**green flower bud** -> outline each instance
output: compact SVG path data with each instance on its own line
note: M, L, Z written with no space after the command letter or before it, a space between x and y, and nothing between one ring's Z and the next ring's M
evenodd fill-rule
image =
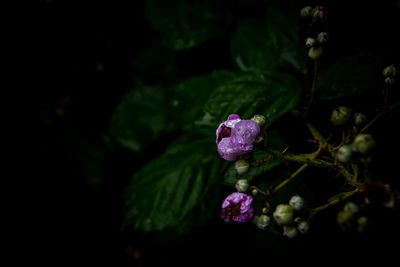
M364 114L360 113L355 113L354 116L354 123L357 127L361 127L365 125L367 121L367 117Z
M294 238L298 233L298 229L294 226L284 226L283 229L284 230L283 235L288 237L289 238Z
M388 77L386 77L384 81L385 83L385 84L389 85L393 85L396 81L395 78L394 78L390 76Z
M393 77L397 75L398 74L398 70L393 66L395 65L391 65L387 67L383 70L383 76L386 77Z
M337 222L340 227L344 230L348 230L349 229L353 226L354 218L354 214L353 212L345 211L340 211L337 216Z
M368 218L364 216L362 216L358 218L357 223L357 231L359 232L363 232L366 228L368 226L369 222Z
M307 38L306 39L305 43L306 47L310 48L314 46L316 44L316 40L313 38L309 38L311 37Z
M283 204L279 204L276 208L274 214L273 212L273 216L276 222L280 225L285 225L289 224L293 221L294 215L294 211L292 206Z
M344 145L338 149L336 156L338 161L344 163L348 162L351 158L352 154L352 147L348 145Z
M300 14L302 18L307 18L311 17L313 8L310 6L305 6L307 7L303 7L300 11Z
M311 47L308 52L308 56L313 60L317 60L318 59L322 56L323 52L323 48L319 46L313 46L315 47Z
M312 21L313 23L322 22L324 19L324 7L320 6L316 6L312 11L311 13Z
M235 187L239 193L240 192L243 193L247 191L249 187L249 184L247 180L245 179L240 179L236 182Z
M328 34L325 32L320 32L317 37L318 42L321 44L326 43L328 40Z
M250 119L254 121L261 127L265 124L266 120L265 116L261 115L254 115L252 119Z
M332 113L331 118L331 122L336 126L341 126L346 124L349 122L353 115L353 111L350 108L342 106L341 107L335 108Z
M258 190L257 189L253 189L252 192L252 193L255 197L258 193Z
M299 211L303 209L305 205L305 200L301 197L298 195L293 195L289 201L289 205L296 211Z
M298 224L298 229L300 233L304 234L308 232L309 228L310 227L308 222L306 221L300 221Z
M239 175L246 173L249 170L250 166L249 162L245 161L247 160L240 159L242 160L237 160L235 163L235 169Z
M270 223L270 217L264 214L263 215L257 216L255 216L254 221L257 227L263 230L265 230L268 226Z
M369 134L358 134L355 138L353 142L353 146L355 147L356 151L360 152L362 154L366 154L368 153L375 147L376 143L372 136Z
M357 213L359 210L358 206L354 203L349 201L350 202L348 202L344 205L343 210L347 212Z

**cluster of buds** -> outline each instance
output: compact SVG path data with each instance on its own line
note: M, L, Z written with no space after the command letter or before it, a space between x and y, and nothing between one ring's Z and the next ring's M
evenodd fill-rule
M359 130L362 127L366 124L367 120L366 116L360 112L356 113L351 109L345 106L336 107L332 112L330 120L335 126L342 127L352 127L353 133L355 133L355 136L353 140L346 140L346 143L337 150L336 157L338 161L344 163L350 161L353 153L359 153L363 155L367 155L372 151L376 144L374 138L369 134L356 134Z
M323 22L326 18L326 12L324 7L322 6L317 6L313 7L309 6L304 6L300 11L300 16L304 19L310 20L313 24L315 24Z
M309 37L305 39L305 44L308 50L308 56L313 60L317 60L322 56L324 51L323 46L327 43L328 39L328 34L324 31L317 32L315 37ZM303 19L311 21L310 25L319 24L325 21L326 18L325 9L323 6L315 6L317 7L306 6L300 10L300 15Z
M309 224L307 220L305 220L298 216L296 216L299 212L303 211L305 207L305 202L303 198L298 195L293 195L289 201L289 204L281 204L277 205L275 210L273 214L274 219L277 224L283 227L283 235L284 235L290 238L293 238L298 235L299 232L303 234L307 233L309 229Z
M383 72L384 80L385 84L390 85L394 84L396 80L395 79L395 78L399 73L398 69L395 68L394 65L387 66L389 67L384 68Z
M346 202L341 211L338 212L337 217L337 222L339 226L342 230L346 231L350 230L354 228L359 232L363 232L366 228L368 226L369 222L368 218L365 216L360 216L360 210L359 206L354 203L349 201L350 202Z
M310 37L306 38L305 43L306 47L310 50L308 50L308 55L311 59L316 60L320 58L323 54L323 46L328 40L328 34L325 32L321 32L319 33L318 34L316 38L314 38Z

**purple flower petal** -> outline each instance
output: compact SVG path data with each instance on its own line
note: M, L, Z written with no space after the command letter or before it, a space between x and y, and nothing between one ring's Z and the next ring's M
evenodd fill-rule
M255 139L260 132L260 128L258 124L255 122L251 120L243 120L239 122L238 122L233 129L232 128L231 135L232 143L236 146L237 150L243 153L247 153L253 149L253 144Z
M235 161L238 157L237 153L236 148L233 143L232 143L230 138L224 138L218 143L217 148L217 150L220 156L224 159L230 161Z
M237 114L231 114L229 115L227 120L233 120L240 119L239 115Z

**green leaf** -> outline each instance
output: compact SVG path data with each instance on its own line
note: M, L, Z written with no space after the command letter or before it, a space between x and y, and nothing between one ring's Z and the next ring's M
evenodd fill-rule
M172 102L173 106L174 117L185 129L189 128L196 121L202 120L203 112L202 107L215 89L227 81L232 80L239 73L223 70L217 70L207 75L190 78L173 87L172 91L174 95Z
M135 173L126 192L126 215L125 226L146 232L164 229L178 224L201 201L211 186L215 184L219 177L220 173L220 166L224 161L214 159L216 155L215 143L213 141L202 139L194 135L173 145L162 155L149 163L141 170Z
M318 74L316 86L316 89L318 93L323 99L330 100L353 95L361 93L369 89L379 85L380 73L378 66L376 57L366 53L361 53L353 56L342 58L332 63L328 67Z
M306 54L300 33L300 18L299 14L300 6L295 2L289 4L289 3L282 1L275 1L268 9L266 17L266 25L267 31L278 54L281 58L282 64L293 67L297 71L303 73L307 70L307 59Z
M175 127L174 122L170 119L168 110L170 104L164 92L161 88L154 86L139 87L127 93L116 108L111 120L111 126L109 131L109 135L116 143L133 151L138 152L142 151L144 147L164 134L172 131Z
M231 49L232 59L242 71L253 71L274 70L279 66L280 62L279 52L269 35L267 30L265 21L258 19L251 19L253 20L240 21L237 29L232 36L230 45Z
M258 150L256 143L256 150L251 153L251 160L250 158L251 166L249 172L239 175L235 169L233 164L228 168L224 175L223 184L230 186L234 186L237 180L242 179L246 179L250 182L259 177L263 174L285 162L285 161L279 158L274 157L273 155L278 153L284 149L287 145L286 141L278 131L274 130L268 130L265 135L266 137L266 144L267 150ZM266 160L265 163L261 161Z
M224 120L232 113L240 114L241 118L246 119L250 119L253 115L258 114L265 115L268 124L275 120L296 106L300 98L301 88L297 81L291 76L286 74L270 72L271 73L259 74L245 75L223 85L216 89L205 105L204 111L212 116L219 122Z
M221 31L221 27L219 26L218 17L210 2L201 0L191 1L177 0L179 1L155 0L146 1L146 16L152 26L162 34L163 40L163 44L175 50L189 49L207 40Z
M239 175L235 169L234 164L231 165L224 175L223 183L230 186L234 186L237 180L242 179L246 179L250 182L266 172L279 165L285 162L284 160L272 157L272 155L266 151L254 151L252 154L252 163L249 172L245 173L246 174ZM264 163L260 162L264 160L268 160Z

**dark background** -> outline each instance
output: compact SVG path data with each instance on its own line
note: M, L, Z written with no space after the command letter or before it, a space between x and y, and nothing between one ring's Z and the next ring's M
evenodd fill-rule
M269 1L249 1L246 9L239 9L241 1L221 1L233 15L233 23L225 32L190 50L177 52L170 63L174 66L173 76L161 74L151 68L144 75L131 64L150 42L160 38L159 33L152 29L144 17L144 1L55 1L38 1L32 9L31 21L26 24L29 34L25 46L33 58L30 65L36 74L34 80L38 84L33 101L36 107L30 115L37 129L33 134L36 138L37 168L40 173L39 186L35 198L27 204L28 210L34 210L23 226L29 234L21 240L21 255L31 248L40 248L34 256L55 264L80 262L92 264L105 263L115 266L151 266L156 264L195 263L211 264L216 260L222 263L252 262L263 260L266 264L271 260L313 262L318 256L324 256L327 261L342 259L347 255L354 259L385 258L393 253L396 246L389 242L395 239L397 215L390 215L378 228L383 232L372 233L369 237L342 233L335 228L335 222L322 216L309 238L302 237L294 241L272 237L268 248L274 248L274 241L280 244L274 249L266 250L252 226L225 225L217 214L203 227L195 229L187 235L173 238L155 234L123 233L119 231L123 216L122 209L122 193L133 172L161 153L169 141L176 133L163 137L150 147L146 155L139 156L123 149L109 151L104 145L103 134L108 130L112 113L122 97L134 84L135 80L142 77L150 84L157 82L171 83L190 76L210 73L214 69L235 69L229 50L229 40L236 20L243 16L253 16ZM381 58L382 67L394 63L399 63L399 41L397 40L400 12L399 1L372 1L361 5L342 1L303 2L307 4L320 3L329 7L329 29L332 40L329 57L335 58L342 55L349 55L367 49L373 49ZM395 114L381 124L388 136L386 147L379 152L386 153L387 147L399 147L389 140L397 138L397 132L388 132ZM101 170L92 169L84 164L86 158L98 160ZM394 175L395 160L383 173L387 176ZM367 102L373 100L373 96L363 96ZM324 232L326 236L320 234L325 228L336 230ZM104 160L96 159L99 153L104 156Z

